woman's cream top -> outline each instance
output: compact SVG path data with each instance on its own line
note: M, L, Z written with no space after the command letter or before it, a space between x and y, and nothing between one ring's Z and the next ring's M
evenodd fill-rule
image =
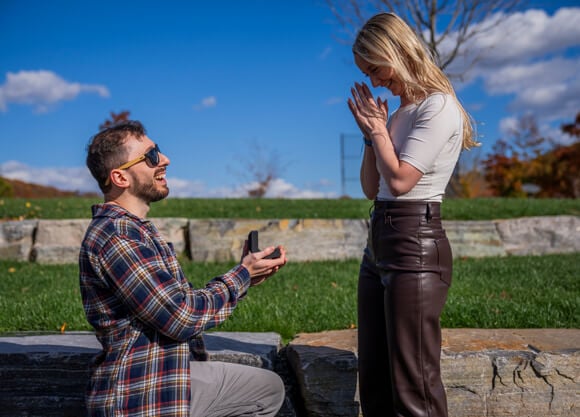
M381 175L377 200L421 200L433 202L442 201L445 190L459 157L462 147L463 125L461 113L454 98L449 95L441 93L435 93L430 95L422 102L401 107L394 112L387 122L387 127L397 155L400 161L405 161L413 166L423 173L418 183L407 193L397 197L393 196L385 180Z

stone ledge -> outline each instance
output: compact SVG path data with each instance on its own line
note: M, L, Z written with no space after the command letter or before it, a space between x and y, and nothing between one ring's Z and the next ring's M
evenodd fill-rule
M69 417L85 415L84 406L84 392L88 375L88 363L100 350L101 346L92 332L71 332L66 334L38 335L17 335L0 337L0 416L5 417L23 416L32 417ZM274 370L278 361L278 352L281 346L281 337L275 333L211 332L204 336L211 360L238 363ZM279 416L295 417L291 402L287 399Z
M543 417L550 416L577 417L578 393L580 389L580 329L443 329L442 374L448 397L450 417L503 417L512 416ZM212 359L240 363L272 369L281 374L286 383L287 399L278 417L295 417L299 415L334 417L359 416L357 384L356 329L308 334L300 334L285 347L281 348L279 336L274 333L212 332L205 335ZM85 332L73 332L62 335L45 335L0 337L0 416L68 417L84 415L83 394L87 376L87 364L101 347L93 334Z
M449 417L503 417L512 416L543 417L550 416L573 417L577 416L578 393L580 389L580 329L502 329L491 330L471 329L443 329L442 360L442 376L447 393L449 406ZM356 330L323 332L315 334L299 334L288 346L288 359L295 375L306 407L312 413L308 416L358 416L357 362L356 353L357 347Z
M366 244L368 223L365 219L211 219L156 218L152 220L166 239L174 244L176 251L195 261L233 261L239 259L245 238L251 229L259 230L261 246L280 244L285 246L292 261L338 260L359 258ZM504 220L478 221L443 221L453 250L454 257L476 257L580 252L580 216L546 216ZM71 219L67 220L45 220L0 222L0 259L9 259L42 263L76 263L81 242L90 219Z

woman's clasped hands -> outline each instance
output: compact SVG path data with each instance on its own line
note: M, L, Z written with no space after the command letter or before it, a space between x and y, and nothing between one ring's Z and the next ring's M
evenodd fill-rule
M386 124L388 117L388 102L379 98L375 100L368 86L363 82L362 84L356 83L351 89L352 98L348 98L348 105L362 133L367 139L372 140L376 136L381 136L386 134Z

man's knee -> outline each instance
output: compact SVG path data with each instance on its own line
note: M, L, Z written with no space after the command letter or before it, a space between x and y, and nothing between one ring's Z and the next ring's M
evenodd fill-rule
M284 401L285 397L285 388L284 383L280 376L274 372L270 371L266 371L267 373L263 380L263 383L266 384L269 400L269 407L274 413L278 411L281 407Z

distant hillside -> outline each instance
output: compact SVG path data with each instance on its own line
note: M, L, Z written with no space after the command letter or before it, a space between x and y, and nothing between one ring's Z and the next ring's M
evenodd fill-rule
M60 190L54 187L38 185L39 184L28 183L18 180L8 179L0 176L0 191L4 190L1 194L8 197L21 198L47 198L70 197L88 197L99 196L95 193L83 193L76 191L68 191ZM5 186L1 186L3 182Z

